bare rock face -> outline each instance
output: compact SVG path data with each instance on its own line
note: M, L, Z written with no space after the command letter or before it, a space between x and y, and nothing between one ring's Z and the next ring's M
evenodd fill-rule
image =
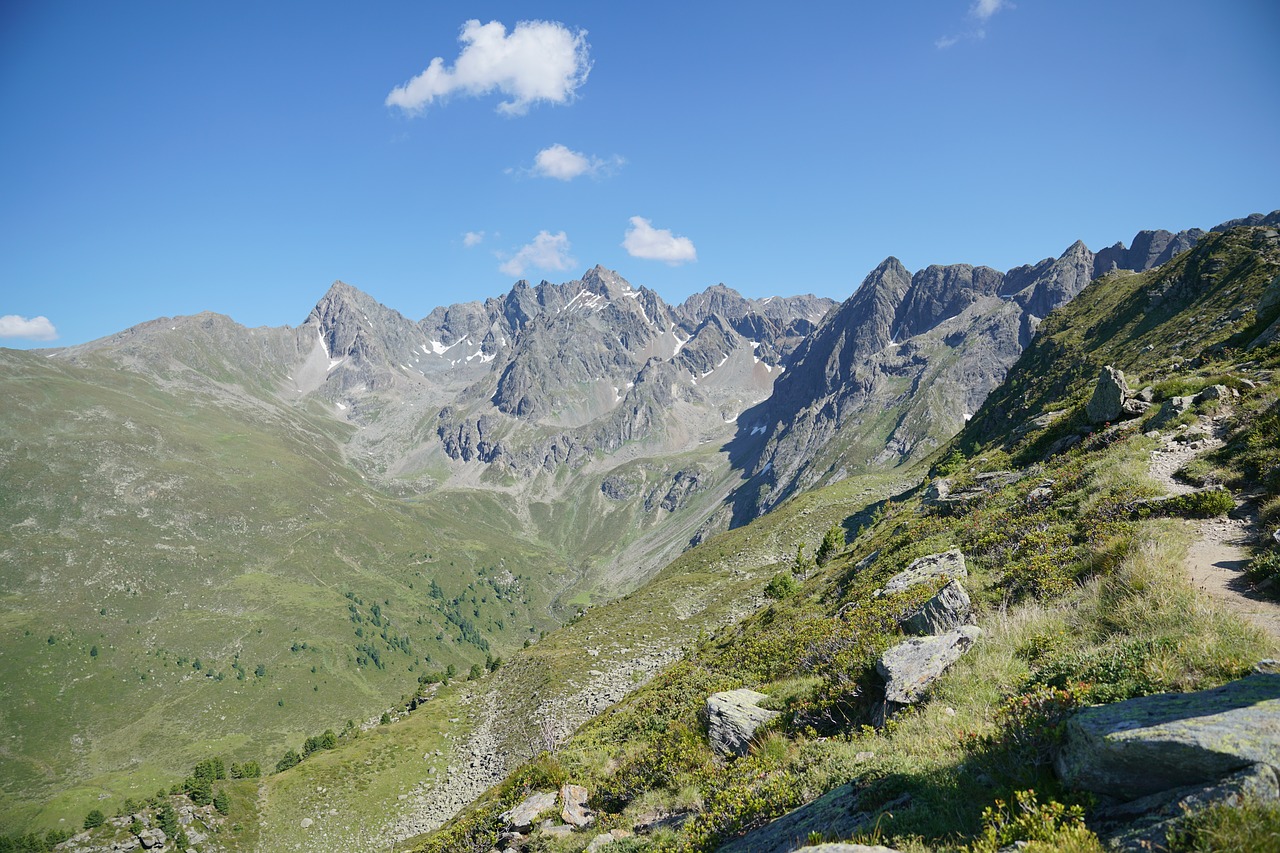
M902 705L916 704L922 698L934 681L964 655L982 633L977 626L964 626L942 635L912 639L886 650L875 666L886 682L886 702Z
M906 618L899 623L905 634L925 635L937 635L958 627L968 621L972 611L970 598L958 580L952 580L940 589L936 595Z
M929 555L916 559L905 569L892 577L877 594L882 595L900 592L914 586L944 577L954 580L968 577L967 569L963 553L958 549L952 549L945 552Z
M531 828L540 814L554 809L557 802L557 791L534 793L510 810L498 816L512 829L525 832Z
M1254 674L1217 688L1185 694L1157 694L1082 710L1067 722L1066 742L1054 765L1060 778L1069 786L1130 800L1180 786L1209 782L1258 762L1280 768L1280 674Z
M565 823L575 827L583 827L588 826L594 822L594 816L586 805L589 794L586 788L575 784L566 783L560 787L561 818Z
M1124 402L1132 395L1122 372L1108 364L1100 372L1094 392L1086 407L1086 415L1090 422L1097 424L1119 420L1124 410Z
M764 694L746 688L713 694L707 699L706 708L709 719L709 737L713 749L722 754L744 755L748 750L750 739L759 727L779 716L778 712L760 708L758 703L768 697Z

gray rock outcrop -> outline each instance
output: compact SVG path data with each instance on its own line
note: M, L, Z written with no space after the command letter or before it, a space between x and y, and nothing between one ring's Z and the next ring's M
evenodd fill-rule
M778 712L761 708L757 704L768 697L764 694L748 689L739 689L714 694L706 700L706 709L709 720L709 737L712 748L721 754L745 755L748 750L751 737L759 727L779 716Z
M1124 411L1124 404L1131 394L1123 372L1108 364L1100 371L1094 392L1086 406L1086 415L1089 421L1095 424L1119 420Z
M586 805L589 793L586 788L575 784L566 783L560 787L561 818L565 823L575 827L584 827L594 823L594 817Z
M1067 724L1065 745L1054 763L1060 778L1069 786L1126 799L1144 796L1181 786L1206 783L1258 762L1280 768L1280 675L1254 674L1214 689L1184 694L1158 694L1086 709L1073 716Z
M900 622L900 626L905 634L932 635L941 634L963 625L969 620L972 610L970 598L958 580L952 580L945 585L927 602Z
M922 698L934 681L967 652L982 632L978 627L966 625L942 635L910 639L885 651L875 666L886 683L885 702L901 705L915 704Z
M534 793L511 809L498 816L512 829L523 831L529 830L540 815L553 809L557 802L557 791Z
M1280 781L1274 768L1263 764L1253 764L1224 778L1218 782L1180 787L1098 810L1090 816L1090 826L1110 849L1134 852L1167 849L1170 838L1187 814L1218 803L1236 807L1246 799L1256 802L1273 801L1280 797Z
M890 578L882 589L877 591L876 595L885 595L900 592L916 585L933 581L943 577L954 580L969 576L963 554L959 549L952 549L947 551L918 558L909 564L907 568Z

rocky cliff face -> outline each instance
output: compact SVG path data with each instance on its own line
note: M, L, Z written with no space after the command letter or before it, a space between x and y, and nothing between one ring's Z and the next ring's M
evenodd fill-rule
M1120 242L1096 255L1078 240L1058 256L1001 273L991 268L965 265L931 266L911 274L892 256L870 273L856 292L796 349L770 400L742 418L738 440L745 444L760 433L760 449L747 452L749 480L735 495L733 517L736 524L769 510L793 493L823 482L833 482L867 466L893 466L924 456L965 424L1030 341L1041 319L1081 291L1096 276L1116 269L1145 270L1192 246L1205 232L1195 229L1174 234L1166 231L1141 231L1127 250Z

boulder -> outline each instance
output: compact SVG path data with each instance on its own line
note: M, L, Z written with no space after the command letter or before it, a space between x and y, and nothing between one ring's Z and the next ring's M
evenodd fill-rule
M919 701L932 683L967 651L981 634L981 630L975 626L966 625L942 635L910 639L885 651L877 663L876 668L886 682L885 702L903 705L913 704Z
M967 577L967 569L963 555L959 549L952 549L946 552L930 555L916 559L904 570L893 576L882 589L875 592L877 596L895 593L943 577L953 580Z
M711 745L718 753L743 755L747 752L750 739L759 727L779 716L778 712L759 708L757 704L768 696L746 688L713 694L706 700L706 709L709 720L709 736Z
M890 847L884 847L878 844L814 844L813 847L804 847L805 853L897 853L897 850Z
M972 611L970 598L958 580L952 580L940 589L933 597L914 612L899 622L904 633L918 635L934 635L943 633L966 623Z
M1148 424L1149 429L1159 429L1171 422L1192 408L1194 402L1192 397L1172 397L1163 402Z
M1065 743L1054 763L1059 776L1066 785L1127 800L1186 785L1206 783L1258 762L1280 767L1280 675L1258 673L1217 688L1192 693L1152 695L1082 710L1067 721Z
M159 847L163 847L167 841L167 837L163 830L158 827L154 827L144 830L138 834L138 840L143 848L148 850Z
M741 837L728 842L718 849L718 853L758 853L762 851L795 851L811 849L805 846L809 837L816 834L826 837L848 837L873 829L885 814L910 804L910 796L904 794L885 803L882 797L870 796L871 802L863 802L866 790L853 783L845 783L810 802Z
M1130 396L1130 391L1122 371L1108 365L1101 370L1092 396L1086 405L1086 416L1091 423L1100 423L1118 420L1122 414L1124 401Z
M499 816L509 828L522 831L526 831L531 828L540 814L551 810L555 807L557 800L557 795L555 791L534 793L516 806Z
M560 787L561 818L567 824L577 827L585 827L594 822L594 817L586 805L589 794L586 788L578 785L566 783Z
M1196 404L1217 400L1226 399L1230 399L1232 395L1232 391L1228 386L1222 385L1212 385L1203 389L1193 397L1193 402Z
M1275 769L1266 764L1253 764L1214 783L1179 787L1120 804L1096 810L1090 817L1090 825L1109 848L1126 851L1166 850L1170 837L1186 814L1220 803L1237 807L1245 798L1257 802L1273 801L1280 797L1280 780Z
M585 853L595 853L615 841L621 840L632 836L631 832L620 829L613 829L606 833L602 833L596 836L585 849Z

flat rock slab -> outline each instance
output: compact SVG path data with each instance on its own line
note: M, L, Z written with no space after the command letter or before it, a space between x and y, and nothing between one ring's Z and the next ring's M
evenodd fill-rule
M765 851L809 851L808 839L813 832L826 836L847 837L873 826L882 813L907 805L911 801L907 795L871 808L863 808L860 802L860 793L853 783L846 783L781 817L741 837L728 842L718 849L717 853L761 853ZM828 851L855 852L874 851L878 853L885 849L858 845L830 844L819 848Z
M1218 803L1238 807L1243 801L1268 802L1280 798L1280 781L1274 768L1264 764L1254 764L1214 783L1181 787L1140 798L1127 803L1098 810L1090 816L1089 825L1110 849L1126 851L1166 850L1170 839L1186 815Z
M952 580L968 577L968 573L963 554L959 549L952 549L948 551L919 558L914 561L905 569L892 577L877 594L882 595L900 592L916 585L933 581L944 576Z
M766 694L746 689L738 689L711 695L706 701L706 708L709 720L709 737L712 748L722 754L745 755L748 750L750 739L758 728L778 716L778 712L758 707L758 703L767 698Z
M966 653L982 632L978 627L967 625L941 635L910 639L885 651L875 666L886 682L886 702L907 705L918 702L933 682Z
M1192 693L1152 695L1082 710L1068 719L1065 744L1054 764L1060 778L1069 786L1129 800L1182 786L1211 782L1257 762L1280 768L1280 674L1254 674L1217 688Z
M512 829L521 830L528 830L540 814L550 811L554 808L557 802L557 791L534 793L507 812L502 813L499 817Z
M968 621L972 610L970 598L958 580L952 580L944 586L928 601L918 609L900 622L904 634L925 635L937 635L958 627Z

